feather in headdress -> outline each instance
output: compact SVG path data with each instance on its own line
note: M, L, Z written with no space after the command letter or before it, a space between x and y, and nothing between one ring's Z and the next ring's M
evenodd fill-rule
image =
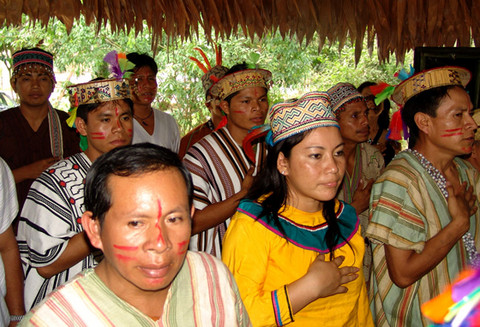
M117 51L113 50L104 57L104 61L109 65L109 69L111 73L116 80L129 79L133 73L131 70L136 66L127 59L125 53L117 53Z
M253 145L255 141L262 137L266 136L267 134L270 130L270 126L269 124L266 124L262 125L256 126L249 130L248 134L247 135L244 139L242 143L243 148L246 155L250 160L251 162L255 164L256 162L255 157L255 153L253 149Z

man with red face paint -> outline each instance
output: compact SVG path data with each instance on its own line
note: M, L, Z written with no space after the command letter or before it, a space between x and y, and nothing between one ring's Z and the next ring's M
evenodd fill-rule
M70 98L72 107L79 106L72 110L69 122L74 123L81 136L81 148L85 151L73 155L53 165L33 183L22 211L17 238L25 273L25 302L27 310L38 303L55 288L72 278L79 272L86 268L95 266L97 261L85 237L80 219L84 209L83 187L86 175L92 163L101 155L117 147L130 144L132 137L132 105L128 80L101 80L70 86Z
M157 92L157 81L156 77L158 70L157 64L154 59L146 54L129 53L126 58L136 66L133 69L133 74L130 80L130 84L132 92L132 100L134 104L133 113L134 120L133 121L134 132L132 144L147 142L163 146L168 148L175 152L178 152L180 143L180 135L178 126L174 118L170 115L160 110L154 109L151 104L155 99Z
M476 125L471 116L473 107L468 94L464 88L470 79L470 71L460 67L443 67L421 72L409 78L397 86L392 97L394 101L403 106L402 119L409 129L409 148L396 155L373 186L370 201L370 221L367 233L373 248L373 271L370 283L376 326L426 326L432 323L421 314L421 305L442 292L468 264L478 267L479 259L476 247L480 244L478 201L479 189L479 174L469 163L457 157L471 153Z
M93 246L102 250L105 259L94 269L87 269L67 284L55 291L41 304L27 314L20 325L27 326L49 325L54 326L103 326L107 324L113 326L251 326L233 277L226 266L219 260L208 254L187 251L191 230L191 216L194 211L192 204L192 185L190 175L176 154L166 148L144 143L116 149L100 157L92 166L87 176L85 190L85 212L82 216L82 224Z
M256 146L255 165L248 157L243 146L243 141L251 129L264 123L268 109L268 101L267 94L272 74L266 70L255 68L250 68L245 64L240 64L232 67L211 89L212 95L221 99L220 106L227 116L227 125L208 135L192 146L184 158L184 163L192 174L194 186L194 205L197 210L193 218L193 236L189 249L207 252L221 258L221 243L231 217L235 212L241 198L245 196L252 183L254 170L260 168L266 155L266 145L260 138Z
M368 209L370 193L372 184L381 173L384 167L384 157L378 149L367 142L369 134L368 114L368 110L365 99L352 84L346 83L338 83L327 91L331 101L332 108L338 120L340 127L340 132L345 143L344 148L346 163L346 170L341 188L339 189L338 198L350 204L355 208L356 212L359 217L361 226L361 234L364 238L368 223ZM370 276L371 264L371 249L366 238L366 246L364 258L364 273L367 284Z

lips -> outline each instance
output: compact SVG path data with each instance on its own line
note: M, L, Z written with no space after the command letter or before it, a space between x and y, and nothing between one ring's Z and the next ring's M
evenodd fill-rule
M138 268L142 273L144 275L148 278L155 279L163 279L166 277L170 270L170 264L169 264L161 266L153 265L139 266Z

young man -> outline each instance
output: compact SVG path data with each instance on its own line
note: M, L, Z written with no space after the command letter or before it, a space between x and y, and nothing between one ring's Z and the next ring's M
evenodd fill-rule
M397 104L404 105L401 117L410 130L409 148L396 156L373 186L371 194L370 214L371 220L367 232L373 247L373 271L371 283L376 326L426 326L430 323L421 315L420 306L443 291L468 264L478 265L478 256L475 246L480 244L479 228L478 193L479 173L457 156L471 153L476 125L471 116L472 104L464 87L470 79L470 74L466 69L458 67L442 67L418 73L397 86L392 98Z
M155 99L157 92L157 84L156 75L158 71L158 67L153 58L145 54L129 53L126 58L136 66L133 69L133 74L130 80L130 84L132 91L132 99L134 104L133 113L134 120L133 122L134 132L132 144L147 142L167 147L173 151L178 152L180 141L180 135L177 123L172 116L159 110L155 110L151 104Z
M220 106L226 114L228 121L226 126L208 135L191 147L184 158L184 163L192 174L194 189L194 204L196 211L193 220L193 226L191 246L192 250L204 251L221 258L221 243L231 217L235 212L240 200L245 196L252 182L252 177L255 169L261 167L266 154L266 145L260 139L256 147L255 164L248 159L243 146L243 142L250 129L263 124L268 110L268 103L267 94L270 83L271 75L269 71L261 69L249 69L246 64L234 65L225 76L212 87L212 95L221 99Z
M25 277L25 303L27 310L39 302L54 289L72 278L83 269L96 265L96 261L84 234L80 219L84 209L84 183L87 172L92 164L100 155L120 146L130 144L132 136L132 106L128 81L106 80L97 80L88 83L72 86L70 99L73 107L78 103L78 108L72 111L72 116L76 114L75 125L87 145L83 152L74 155L53 165L33 183L21 214L17 238L24 267Z
M68 127L65 121L68 117L67 113L53 109L49 102L49 98L55 87L55 76L53 70L53 55L37 48L19 50L13 54L13 73L10 81L13 89L18 95L20 103L19 107L9 109L0 113L0 156L6 161L13 173L15 180L20 211L23 206L29 189L34 180L46 169L55 162L79 151L78 140L75 130Z
M330 97L332 108L338 120L340 127L340 132L345 143L344 150L346 161L346 169L343 182L338 194L338 198L352 205L355 209L360 220L362 236L365 236L366 231L368 224L368 209L370 193L372 184L380 175L384 167L384 159L380 151L375 147L367 143L369 134L368 115L368 111L365 99L355 88L352 84L346 83L338 83L327 91ZM364 260L364 273L366 281L368 284L371 267L371 250L367 242L366 246Z
M216 56L217 60L215 66L208 70L206 69L212 65L205 58L207 66L206 67L202 64L197 59L193 58L204 72L204 74L201 79L203 88L206 98L205 106L207 107L211 115L208 121L198 126L182 137L180 144L179 157L183 158L191 146L210 133L219 128L223 127L222 121L226 122L226 118L223 113L220 107L220 100L218 97L214 97L211 93L212 86L225 75L228 70L228 68L222 65L221 47L216 47ZM206 55L199 48L195 48L201 52L203 57L206 58Z
M87 176L85 191L85 206L87 211L82 215L82 223L92 245L104 251L104 260L94 269L89 269L80 274L76 278L53 293L44 302L29 313L22 322L22 326L36 326L40 325L63 326L85 325L94 326L112 325L117 326L212 326L222 325L235 326L247 326L251 325L232 276L226 267L217 259L207 254L187 251L191 231L192 199L192 185L188 171L183 167L177 155L168 149L151 144L138 144L116 149L98 159L93 165Z

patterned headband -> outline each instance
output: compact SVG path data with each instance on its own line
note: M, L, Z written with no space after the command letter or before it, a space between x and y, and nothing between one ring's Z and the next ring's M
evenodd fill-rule
M337 117L345 109L345 105L352 102L357 101L363 100L364 98L352 84L348 83L338 83L329 89L327 92L330 98L332 109Z
M468 84L471 78L471 74L470 71L462 67L450 66L444 66L446 67L435 68L417 73L396 86L395 90L391 97L398 105L403 105L412 97L424 91L434 88L443 86L456 85L464 87Z
M46 71L50 76L53 82L56 82L54 73L53 68L53 56L51 53L44 51L40 49L23 49L25 50L20 50L14 53L12 57L13 65L13 71L12 78L14 78L24 70L30 69L35 65L41 65Z
M300 133L319 127L335 126L339 128L337 120L331 108L328 93L315 91L305 94L297 100L274 104L269 111L269 116L272 134L272 143L274 144L293 135Z
M262 87L269 89L271 82L272 75L270 71L262 69L247 69L240 71L236 72L226 75L215 84L211 87L211 94L223 100L233 93L240 91L247 88L256 87Z

